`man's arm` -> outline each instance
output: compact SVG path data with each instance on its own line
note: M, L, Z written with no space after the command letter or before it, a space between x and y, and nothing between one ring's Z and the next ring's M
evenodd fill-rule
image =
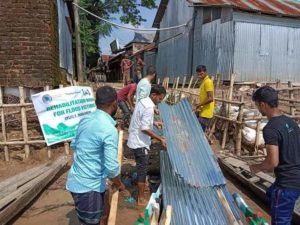
M163 146L166 147L165 139L164 138L159 136L153 132L151 128L152 126L154 114L154 109L152 108L147 108L143 113L142 119L141 122L141 128L142 132L151 137L152 138L156 139L156 140L160 141Z
M164 138L155 134L151 129L146 129L148 130L142 130L142 132L154 139L158 140L164 147L166 147L166 143Z
M267 156L264 161L260 164L254 165L250 165L250 171L254 174L261 171L266 172L273 172L276 167L278 166L279 162L279 149L277 145L266 145L267 155Z
M134 100L133 102L134 95L133 95L129 93L127 97L127 101L129 105L131 111L133 111L134 107L134 102L133 104Z
M208 91L207 94L207 99L205 101L198 104L193 107L193 111L195 111L199 109L199 108L208 104L209 104L214 101L213 93L212 91Z

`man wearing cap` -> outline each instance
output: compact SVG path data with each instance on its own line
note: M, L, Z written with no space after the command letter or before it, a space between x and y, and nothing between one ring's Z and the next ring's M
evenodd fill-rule
M78 127L76 136L72 142L71 146L74 151L74 161L67 178L66 189L70 191L74 200L78 218L82 225L99 225L103 215L104 203L104 196L106 188L106 179L109 178L118 189L120 191L125 191L125 188L120 179L120 170L117 157L118 153L118 132L116 127L116 123L112 118L115 114L117 110L117 93L112 87L104 86L97 90L96 95L96 103L97 109L93 112L81 119Z

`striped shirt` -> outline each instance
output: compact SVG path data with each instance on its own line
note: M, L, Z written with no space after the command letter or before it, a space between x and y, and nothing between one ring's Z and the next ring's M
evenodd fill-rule
M74 151L74 161L68 175L66 186L67 190L74 193L84 193L92 191L100 192L104 192L106 187L106 177L113 178L119 175L119 166L117 157L118 151L117 144L118 146L118 133L116 127L115 128L116 123L110 115L101 110L97 109L97 110L84 117L80 122L77 131L76 137L72 142L71 146Z

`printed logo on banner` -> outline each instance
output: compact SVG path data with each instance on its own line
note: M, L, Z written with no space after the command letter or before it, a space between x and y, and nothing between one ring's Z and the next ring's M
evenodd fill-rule
M46 104L48 104L52 102L52 97L48 94L47 94L42 97L42 101Z
M48 146L57 143L74 138L76 134L77 127L81 118L96 110L95 100L92 94L93 93L91 87L85 87L74 86L42 92L32 96L32 100L40 122L44 137Z

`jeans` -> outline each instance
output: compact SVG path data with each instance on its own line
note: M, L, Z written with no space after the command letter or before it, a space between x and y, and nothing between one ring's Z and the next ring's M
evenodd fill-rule
M119 100L118 105L123 113L123 119L124 123L129 123L131 114L131 111L130 111L128 106L126 102L124 101L120 101Z
M198 120L203 130L204 133L206 129L209 124L209 123L211 119L203 117L198 117Z
M146 148L139 148L135 149L131 149L133 150L136 162L137 172L137 182L145 183L146 181L146 177L148 172L148 168L149 158L148 149Z
M295 203L298 198L300 195L300 191L294 190L290 190L278 187L275 183L272 186L267 189L267 200L270 205L272 222L272 225L290 225L291 223L294 210Z

